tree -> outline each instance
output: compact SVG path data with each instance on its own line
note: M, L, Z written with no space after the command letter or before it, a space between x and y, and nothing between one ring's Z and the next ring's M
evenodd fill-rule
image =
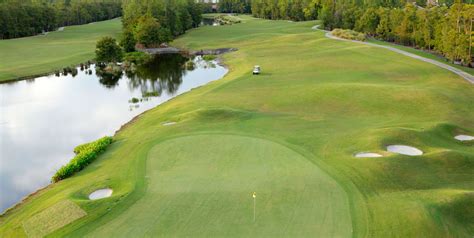
M356 31L364 32L370 35L375 35L377 27L379 24L380 19L376 9L374 8L368 8L360 18L356 21L355 28Z
M135 51L136 40L134 34L131 30L127 29L124 29L124 30L120 43L121 46L125 52L131 52Z
M167 42L171 40L171 33L167 28L162 28L156 19L148 15L144 15L146 16L141 17L137 25L135 36L137 41L141 44L147 47L156 47L163 42Z
M102 37L97 43L95 52L96 54L96 59L97 61L102 63L117 62L121 61L122 57L122 50L114 38L110 37Z

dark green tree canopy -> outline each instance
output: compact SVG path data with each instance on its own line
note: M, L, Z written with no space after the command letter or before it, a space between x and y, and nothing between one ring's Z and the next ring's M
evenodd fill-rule
M114 38L110 37L104 37L98 41L96 47L95 54L96 52L96 59L97 61L102 63L117 62L121 61L122 57L122 50Z

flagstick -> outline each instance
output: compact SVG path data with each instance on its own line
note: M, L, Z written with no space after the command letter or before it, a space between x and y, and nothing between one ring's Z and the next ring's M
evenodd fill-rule
M254 196L254 223L256 219L256 199Z
M255 223L256 217L256 192L253 193L254 207L254 215L253 213L254 217L253 215L253 220Z

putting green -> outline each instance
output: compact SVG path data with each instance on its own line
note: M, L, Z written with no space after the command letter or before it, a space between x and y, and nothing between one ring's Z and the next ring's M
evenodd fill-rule
M119 216L97 230L92 236L97 237L133 237L156 236L181 237L226 237L230 236L249 237L273 237L277 236L294 237L347 237L351 236L351 220L348 201L345 193L333 179L303 156L288 148L271 141L240 136L214 134L182 137L163 142L153 147L148 154L147 169L147 191L143 197ZM253 199L251 195L253 191L257 192L256 205L256 222L253 221Z

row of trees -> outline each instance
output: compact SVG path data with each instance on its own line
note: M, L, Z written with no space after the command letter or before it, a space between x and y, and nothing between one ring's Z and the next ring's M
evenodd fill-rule
M357 8L356 6L332 6L333 10L333 14L322 14L320 18L323 20L324 26L329 29L337 28L352 29L365 33L370 36L383 40L436 52L443 55L448 59L452 61L458 61L467 66L472 63L473 30L474 12L474 5L470 4L466 4L458 2L449 7L445 6L435 6L421 7L408 3L402 8L371 7L364 9Z
M411 2L392 0L368 0L363 2L340 0L252 0L252 14L257 17L272 19L284 19L300 21L318 19L322 20L325 28L329 30L336 28L351 29L365 33L370 36L387 41L437 52L452 61L458 61L465 65L470 65L473 61L473 39L474 5L455 0L455 2L446 1L438 6L432 5L427 1Z
M150 0L146 1L142 0L123 0L123 37L121 41L122 47L128 52L133 51L137 43L138 44L145 47L156 47L165 42L168 42L178 35L183 34L187 30L194 27L198 27L201 23L202 17L202 4L198 3L194 0Z
M0 39L8 39L35 35L44 32L53 31L62 26L85 24L90 22L106 20L118 17L122 14L120 0L97 0L93 1L87 0L5 0L0 2Z
M251 0L220 0L218 3L218 11L224 13L251 13Z

